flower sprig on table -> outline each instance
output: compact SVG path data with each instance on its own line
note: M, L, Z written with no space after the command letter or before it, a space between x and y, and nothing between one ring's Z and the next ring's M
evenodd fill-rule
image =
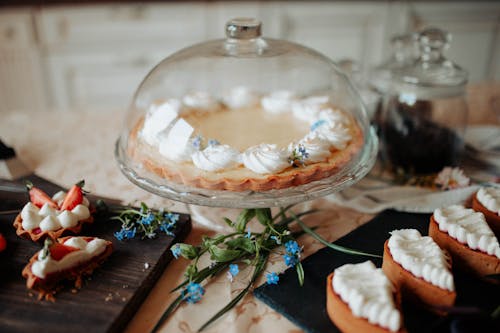
M252 209L244 209L234 221L224 218L227 225L233 228L233 232L213 237L204 236L200 244L196 246L182 243L177 243L171 247L171 252L175 258L183 257L191 261L184 274L184 281L171 291L180 293L169 306L155 326L153 332L157 330L182 302L196 303L201 300L205 292L202 283L225 272L231 283L242 268L249 267L253 269L246 287L242 290L227 304L203 325L199 330L200 332L236 305L253 287L256 281L265 271L266 264L271 254L276 253L281 254L286 265L296 269L298 282L301 286L304 282L304 271L300 260L302 249L295 239L306 232L326 246L345 253L377 257L378 256L329 243L302 222L301 218L317 211L311 210L296 214L291 210L292 206L282 208L274 217L270 208ZM253 220L257 220L264 228L262 232L251 232L247 224ZM267 284L278 284L280 278L276 272L267 272L266 277ZM210 257L211 263L204 267L200 267L199 259L205 255ZM300 227L299 231L291 232L290 227L291 223L295 223ZM279 248L284 244L284 251Z
M162 209L155 211L148 207L145 203L141 202L140 208L128 207L122 207L113 211L113 212L119 214L110 218L113 220L117 220L121 222L122 226L120 230L114 233L114 236L120 241L134 238L139 235L143 238L155 238L158 232L162 232L169 236L175 236L173 232L179 219L179 214L169 212Z

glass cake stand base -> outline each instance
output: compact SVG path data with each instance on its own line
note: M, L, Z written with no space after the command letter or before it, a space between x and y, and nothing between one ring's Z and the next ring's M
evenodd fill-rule
M224 221L224 217L236 222L238 215L242 212L242 208L227 208L192 205L186 205L193 222L205 228L219 232L230 232L235 230L230 226ZM294 206L298 211L305 211L311 209L313 201L307 201L305 202L299 203ZM272 208L273 216L279 212L279 207ZM258 227L254 226L250 223L249 226L251 231L257 231Z

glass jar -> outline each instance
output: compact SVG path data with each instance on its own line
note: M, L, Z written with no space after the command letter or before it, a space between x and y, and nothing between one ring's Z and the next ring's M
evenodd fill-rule
M443 52L451 40L450 34L437 28L430 28L423 31L418 35L419 57L411 63L392 70L391 86L384 99L383 108L380 121L380 132L382 144L383 157L388 161L393 171L402 171L413 174L424 174L436 172L447 166L453 166L459 163L464 144L464 135L467 119L467 106L465 98L465 87L468 76L467 72L454 63L443 56Z

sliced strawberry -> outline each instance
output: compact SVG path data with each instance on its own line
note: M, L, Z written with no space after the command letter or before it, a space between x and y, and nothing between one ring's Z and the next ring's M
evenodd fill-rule
M36 206L40 208L46 203L53 208L57 208L57 204L42 190L34 186L31 182L27 182L26 186L29 192L30 197L30 201Z
M85 184L84 180L83 180L72 186L70 190L69 190L60 207L60 210L71 210L83 202L83 193L82 188Z
M53 243L50 247L49 249L51 258L57 261L61 260L64 257L68 254L74 251L78 251L79 249L74 247L63 245L65 244L57 243Z
M6 248L7 244L6 240L3 235L3 234L0 233L0 252L4 251Z

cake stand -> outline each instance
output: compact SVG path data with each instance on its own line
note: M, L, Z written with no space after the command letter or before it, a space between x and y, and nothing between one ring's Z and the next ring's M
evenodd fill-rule
M207 215L200 206L219 207L231 209L281 207L299 203L304 203L339 191L354 184L365 176L372 168L376 160L378 149L378 138L372 126L365 134L365 145L359 154L353 159L339 172L327 178L302 185L284 189L259 192L251 191L242 192L209 190L186 186L168 181L148 171L140 164L129 158L119 140L115 146L115 157L118 162L121 172L134 184L149 192L165 198L185 203L194 220L210 229L221 230L227 230L227 226L220 217L225 215L211 214ZM210 215L218 215L219 219L213 219Z

